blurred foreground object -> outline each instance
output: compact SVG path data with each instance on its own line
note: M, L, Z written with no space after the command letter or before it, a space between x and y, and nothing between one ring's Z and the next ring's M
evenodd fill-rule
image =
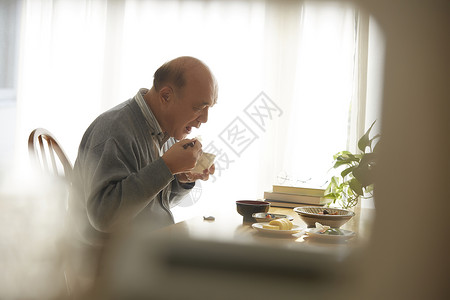
M63 243L64 231L65 201L67 194L64 182L60 179L41 176L29 176L25 173L19 182L3 182L0 188L0 299L66 299L68 295L64 265L65 247Z
M109 277L105 278L101 291L95 298L110 299L253 299L259 295L281 295L285 298L302 299L321 299L339 289L340 285L353 280L346 280L351 274L350 252L332 251L325 248L306 248L294 250L263 245L231 243L184 238L181 235L173 238L162 236L143 239L134 243L124 242L110 264Z
M358 287L352 294L354 299L447 299L449 290L448 283L450 264L448 234L448 218L449 204L448 193L450 162L449 116L450 108L450 1L362 0L355 3L360 3L377 21L386 39L386 51L384 69L382 114L381 123L382 147L377 158L375 204L377 213L371 241L361 263Z

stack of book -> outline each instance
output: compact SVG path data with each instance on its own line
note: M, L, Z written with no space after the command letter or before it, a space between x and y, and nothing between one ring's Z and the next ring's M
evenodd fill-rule
M264 192L264 200L272 205L270 206L280 207L291 208L308 205L313 205L322 206L328 202L327 199L323 198L325 190L317 188L295 187L289 186L273 185L273 192Z

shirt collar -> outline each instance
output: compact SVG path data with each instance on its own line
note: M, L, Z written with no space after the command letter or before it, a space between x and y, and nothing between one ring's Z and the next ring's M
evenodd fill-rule
M149 90L145 88L141 88L138 92L135 97L136 101L142 112L146 120L150 127L150 131L151 135L155 137L158 140L160 147L170 138L167 132L163 132L158 122L153 113L145 101L143 97Z

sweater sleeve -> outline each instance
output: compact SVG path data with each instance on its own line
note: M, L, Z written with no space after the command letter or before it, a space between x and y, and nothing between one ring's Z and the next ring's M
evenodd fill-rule
M139 169L139 162L140 158L133 155L133 149L128 149L122 144L113 139L108 139L103 143L87 151L85 165L87 172L84 180L86 205L89 220L93 227L99 231L106 232L112 232L118 226L131 220L153 200L162 189L172 182L173 176L161 157Z
M169 202L170 200L170 208L172 208L178 205L183 199L191 190L195 185L195 182L187 183L181 183L176 178L171 182L172 186L171 191Z

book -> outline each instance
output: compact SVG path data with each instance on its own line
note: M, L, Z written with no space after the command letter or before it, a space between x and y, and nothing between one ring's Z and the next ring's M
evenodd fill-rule
M316 196L323 197L325 192L325 189L316 188L296 187L291 186L273 185L273 192L290 194L299 195Z
M296 203L290 202L281 201L271 200L264 200L265 202L269 202L272 207L273 207L292 208L306 206L314 206L311 204ZM325 204L321 204L319 205L313 205L319 207L324 205Z
M299 195L282 193L272 192L264 192L264 199L268 200L272 200L288 202L295 203L309 204L318 205L325 204L329 201L328 200L324 198L319 196L315 196Z

